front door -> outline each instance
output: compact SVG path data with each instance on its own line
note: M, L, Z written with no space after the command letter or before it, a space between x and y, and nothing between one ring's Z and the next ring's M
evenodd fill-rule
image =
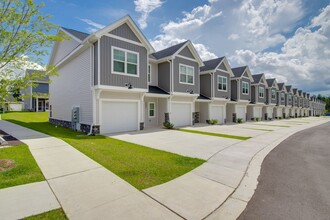
M38 100L38 111L40 112L44 111L44 100Z

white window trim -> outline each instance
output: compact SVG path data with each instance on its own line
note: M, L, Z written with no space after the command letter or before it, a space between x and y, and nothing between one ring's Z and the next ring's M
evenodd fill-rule
M244 81L242 81L242 93L244 95L249 95L249 87L249 83ZM244 86L243 85L246 84L248 85L247 87L247 91L248 90L246 94L243 90Z
M179 75L178 73L179 77L179 83L182 84L191 85L195 85L195 68L192 66L187 65L183 64L180 63L179 65ZM180 81L181 77L180 77L181 75L180 70L181 68L180 67L183 66L188 67L193 69L193 76L192 74L193 78L193 83L182 82ZM186 76L188 76L187 74Z
M129 50L117 47L111 46L111 73L114 74L128 76L135 77L139 77L139 53L134 51ZM114 58L114 50L116 49L125 52L124 70L126 72L124 73L114 71L114 64L113 66ZM137 56L137 74L135 75L127 73L127 52L138 55Z
M223 92L227 92L228 84L228 77L223 76L219 75L217 77L217 90ZM219 88L219 79L221 78L225 78L226 80L226 90L220 89Z
M258 87L259 98L264 98L265 96L265 88L263 87ZM260 90L261 88L263 92L262 93L262 97L260 94Z
M276 98L276 90L275 89L271 89L271 96L272 100L275 100ZM273 91L275 91L275 94L273 98L273 95Z
M148 65L147 69L148 67L147 72L147 80L148 84L151 84L152 80L152 65L150 64L148 64ZM149 76L150 74L150 82L149 80ZM149 74L149 69L150 69L150 73Z
M148 118L155 118L156 116L156 106L155 102L148 102ZM150 104L153 104L154 106L154 110L153 108L154 112L154 116L150 116L150 112L151 108L150 110Z

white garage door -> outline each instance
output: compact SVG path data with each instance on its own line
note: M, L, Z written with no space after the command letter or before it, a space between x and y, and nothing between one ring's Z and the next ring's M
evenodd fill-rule
M255 116L257 119L257 116L260 120L262 117L262 107L256 107L255 110Z
M9 105L9 110L12 111L22 111L23 109L23 108L22 104L16 104L12 103L10 104Z
M246 115L245 111L246 107L244 106L237 106L236 109L237 111L236 112L237 118L242 118L244 122L245 120L246 122Z
M134 131L138 129L138 102L116 102L110 101L108 102L102 102L102 114L101 125L100 130L101 128L101 133L110 133L130 131Z
M192 121L191 103L172 103L171 110L171 116L170 120L176 127L180 126L184 126L191 125Z
M210 112L210 119L217 119L219 124L222 124L223 122L223 106L216 106L212 105L214 106L211 105Z

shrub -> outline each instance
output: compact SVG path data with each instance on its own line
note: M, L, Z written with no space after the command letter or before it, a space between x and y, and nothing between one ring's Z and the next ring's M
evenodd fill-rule
M269 117L268 120L271 121L273 119Z
M207 123L211 125L213 125L218 124L218 120L216 119L209 119L211 120L207 120Z
M283 117L278 117L279 120L283 119L281 118Z
M261 120L260 119L258 116L256 119L257 122Z
M237 118L237 123L243 123L243 119L241 118Z
M169 129L173 129L174 125L174 124L169 122L169 121L163 123L164 128Z

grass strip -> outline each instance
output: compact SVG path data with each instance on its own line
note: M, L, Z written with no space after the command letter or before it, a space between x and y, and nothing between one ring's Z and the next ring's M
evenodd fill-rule
M186 132L199 134L213 136L225 138L235 139L242 140L247 140L251 138L251 137L238 136L232 135L223 134L217 133L207 132L194 130L186 129L178 129L178 131L181 131Z
M282 125L277 125L263 124L255 124L253 125L266 126L280 127L284 127L287 128L292 126Z
M275 130L266 129L263 129L259 128L261 129L257 128L243 128L245 129L254 130L265 131L270 132Z
M0 189L29 183L43 181L45 179L41 171L33 157L28 148L25 144L14 146L0 149L0 159L7 159L15 161L13 168L6 170L0 172Z
M176 178L190 171L204 163L205 160L183 156L131 143L104 136L100 135L94 136L87 136L80 132L76 132L66 128L54 126L48 122L48 113L38 112L21 112L19 113L7 113L2 115L3 119L17 124L49 135L61 139L114 173L128 182L135 187L140 190L164 183Z
M36 215L24 218L24 220L66 220L68 219L62 209L57 209L53 210Z

